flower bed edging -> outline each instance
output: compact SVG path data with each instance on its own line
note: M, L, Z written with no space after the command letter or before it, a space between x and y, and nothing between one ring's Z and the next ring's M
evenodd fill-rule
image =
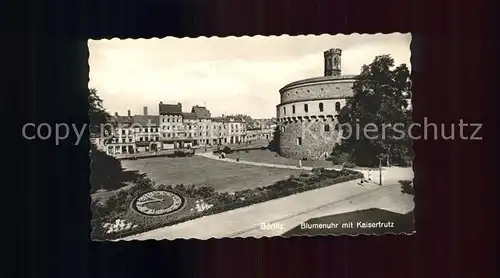
M126 237L160 228L174 225L194 219L260 203L336 184L362 178L362 173L350 170L336 171L336 173L322 169L314 169L310 174L291 177L285 180L279 181L274 184L269 186L229 193L223 193L215 192L213 188L201 187L186 187L182 185L173 186L169 185L162 185L154 186L151 190L159 189L170 190L183 195L187 202L182 209L176 213L155 217L142 215L130 209L124 212L109 215L99 220L102 221L93 220L93 238L99 240L111 240ZM131 222L139 224L139 226L133 229L111 234L106 234L99 230L100 223L114 221L115 218L126 219ZM118 203L129 203L139 195L147 191L147 187L143 183L143 187L139 190L135 190L134 194L124 194L121 196L127 199ZM191 210L197 199L212 205L211 208L201 212ZM145 182L151 186L152 183Z

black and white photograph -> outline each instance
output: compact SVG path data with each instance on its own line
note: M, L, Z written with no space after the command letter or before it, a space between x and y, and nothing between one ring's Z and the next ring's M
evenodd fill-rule
M414 161L411 77L411 33L375 34L175 38L89 40L89 84L90 150L91 238L96 241L119 240L241 238L403 234L414 234Z

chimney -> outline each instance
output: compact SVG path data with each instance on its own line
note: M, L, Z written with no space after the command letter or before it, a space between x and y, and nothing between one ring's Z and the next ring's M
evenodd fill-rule
M143 115L147 115L146 116L148 115L148 110L147 106L144 106L143 109Z
M117 111L116 113L115 111L115 117L118 117L119 116Z
M131 111L129 109L127 112L128 117L131 117Z

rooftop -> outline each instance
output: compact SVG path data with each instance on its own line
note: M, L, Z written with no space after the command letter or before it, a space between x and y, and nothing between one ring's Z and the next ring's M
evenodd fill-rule
M311 78L296 81L288 84L279 90L280 93L294 87L309 85L314 83L327 82L329 81L342 83L343 82L351 82L355 80L357 75L342 75L340 76L326 76Z
M159 125L159 116L149 115L136 115L132 116L123 116L113 117L113 121L118 124L121 125L130 125L134 124L144 126L150 125L157 126Z
M198 118L196 114L194 113L184 113L182 114L184 119L191 120L197 120Z
M193 113L195 114L197 118L202 119L207 119L211 118L211 114L209 110L205 107L196 105L192 107L191 113Z
M172 115L181 115L182 113L182 105L181 103L175 104L163 104L161 101L159 104L159 114L162 115L167 115L165 114Z

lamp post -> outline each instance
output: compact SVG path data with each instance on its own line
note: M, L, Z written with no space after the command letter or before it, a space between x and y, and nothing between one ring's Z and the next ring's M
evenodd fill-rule
M381 162L384 157L381 153L379 156L378 154L379 164L379 185L382 186L382 164Z

